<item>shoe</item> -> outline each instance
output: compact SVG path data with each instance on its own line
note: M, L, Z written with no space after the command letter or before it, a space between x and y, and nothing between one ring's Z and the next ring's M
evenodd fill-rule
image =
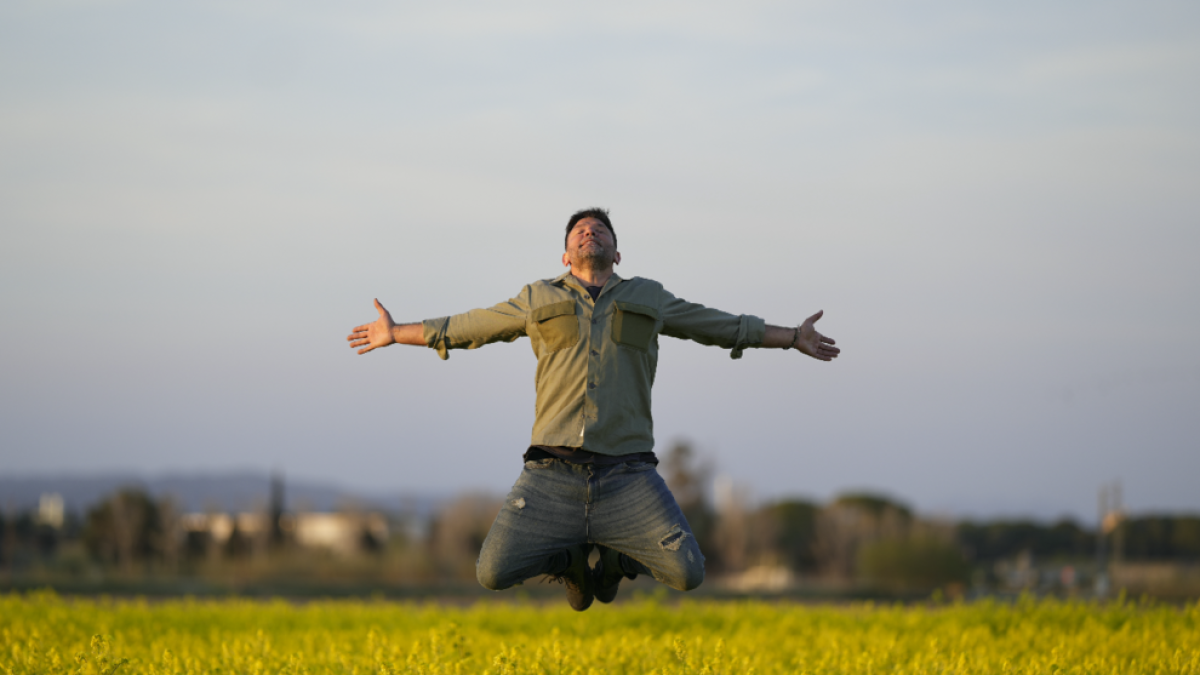
M584 546L575 546L567 549L570 559L568 566L561 572L551 576L551 580L565 585L569 604L575 611L584 611L590 607L594 598L594 583L592 571L588 566L588 558L591 548L591 544Z
M619 552L600 545L600 557L593 571L594 579L594 594L596 599L603 603L610 603L615 599L621 579L625 577L634 578L626 573L623 569L620 560L622 556Z

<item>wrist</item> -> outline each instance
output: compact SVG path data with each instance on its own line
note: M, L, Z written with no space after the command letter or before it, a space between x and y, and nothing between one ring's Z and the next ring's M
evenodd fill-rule
M790 349L795 349L799 350L798 342L800 335L800 326L795 326L791 342L787 348Z

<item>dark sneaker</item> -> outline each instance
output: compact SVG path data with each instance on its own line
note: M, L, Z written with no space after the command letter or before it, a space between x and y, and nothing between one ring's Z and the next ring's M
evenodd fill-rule
M595 588L594 593L596 599L603 603L610 603L615 599L621 579L630 575L624 572L620 560L622 554L606 547L599 546L600 557L593 571Z
M585 546L575 546L568 549L571 559L566 569L560 573L552 576L552 580L565 584L568 602L575 611L584 611L590 607L594 598L594 582L592 572L588 565L588 555L591 549L591 545Z

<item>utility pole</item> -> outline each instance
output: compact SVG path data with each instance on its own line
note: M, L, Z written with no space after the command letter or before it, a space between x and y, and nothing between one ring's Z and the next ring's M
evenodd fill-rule
M1112 510L1109 515L1109 520L1106 524L1113 537L1112 548L1112 573L1115 578L1118 574L1123 561L1124 518L1125 514L1123 505L1121 485L1118 479L1112 486L1113 499ZM1119 585L1114 577L1114 586Z
M1120 480L1116 480L1109 484L1102 485L1099 494L1099 518L1097 530L1097 569L1095 587L1096 596L1102 598L1108 594L1110 587L1110 577L1121 566L1123 555L1123 522L1125 518ZM1112 534L1112 551L1110 560L1107 549L1107 537Z
M3 563L3 580L8 581L13 578L14 568L14 559L16 544L16 512L11 500L7 504L7 508L0 512L0 530L2 528L3 540L0 544L0 559Z
M1096 532L1096 550L1097 558L1094 591L1097 598L1103 598L1107 596L1109 588L1106 559L1106 541L1105 522L1109 507L1108 485L1101 485L1099 492L1098 517Z
M285 509L284 480L282 471L277 469L271 474L269 501L267 516L268 521L266 528L268 547L271 551L276 551L281 548L284 541L283 522Z

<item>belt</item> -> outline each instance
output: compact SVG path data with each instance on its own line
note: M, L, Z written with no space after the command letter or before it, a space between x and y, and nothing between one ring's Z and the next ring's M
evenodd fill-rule
M547 446L530 446L524 455L524 461L530 461L551 458L577 464L592 464L596 466L606 466L631 462L645 462L657 465L659 462L654 452L644 452L621 455L607 455L578 448Z

